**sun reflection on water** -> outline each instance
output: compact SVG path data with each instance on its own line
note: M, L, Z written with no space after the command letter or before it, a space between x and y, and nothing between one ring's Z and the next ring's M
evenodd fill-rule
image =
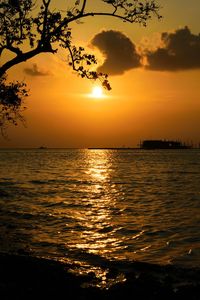
M103 255L113 252L119 248L124 248L121 245L122 241L115 237L115 233L118 229L113 222L113 212L116 208L116 194L113 186L111 189L110 177L110 173L112 170L112 163L109 152L104 150L100 151L91 150L87 152L87 168L85 172L90 183L87 187L87 199L84 199L90 209L82 210L79 214L79 219L85 230L82 231L76 244L76 248L86 251L88 253Z

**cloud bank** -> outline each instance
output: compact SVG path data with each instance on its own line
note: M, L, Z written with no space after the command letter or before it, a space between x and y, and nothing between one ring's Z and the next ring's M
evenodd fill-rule
M112 30L107 31L103 31L94 36L91 43L101 51L105 58L103 65L98 68L99 72L107 73L109 75L120 75L131 69L142 67L147 70L162 71L168 71L172 72L196 69L200 69L200 34L198 35L192 34L190 30L186 25L186 27L178 29L173 32L163 32L160 36L161 46L157 47L157 49L151 50L148 47L139 53L134 43L125 35L121 32ZM141 62L147 62L144 64Z
M141 65L140 61L141 57L137 52L136 48L132 41L125 35L122 32L111 30L107 31L103 31L94 36L91 42L91 44L98 48L102 52L105 57L105 61L104 61L103 65L98 68L99 72L107 73L109 75L118 75L122 74L126 71L131 69L140 67Z
M165 32L161 34L161 41L163 46L158 48L154 51L150 51L147 49L145 54L147 59L148 64L147 68L151 70L164 71L177 71L182 70L195 69L200 68L200 35L191 34L190 28L186 27L185 28L179 29L172 33Z
M30 67L28 68L24 68L24 72L30 76L46 76L51 75L49 74L51 73L40 70L39 69L37 64L33 64L31 68Z

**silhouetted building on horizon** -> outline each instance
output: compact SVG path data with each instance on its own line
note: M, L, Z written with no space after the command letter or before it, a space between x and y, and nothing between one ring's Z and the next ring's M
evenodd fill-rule
M143 149L188 149L192 147L186 144L179 141L167 140L145 140L140 143L140 148Z

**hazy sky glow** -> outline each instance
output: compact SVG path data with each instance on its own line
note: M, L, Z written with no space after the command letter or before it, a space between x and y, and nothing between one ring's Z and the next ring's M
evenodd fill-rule
M112 90L98 97L92 94L94 84L85 79L80 79L66 64L67 53L59 51L57 55L43 54L33 59L15 67L9 71L9 79L26 80L30 91L30 96L26 101L27 110L25 112L27 127L20 126L8 128L9 141L0 138L0 147L37 147L43 145L50 147L117 147L124 146L135 147L142 139L180 139L187 141L200 142L200 91L199 87L200 69L200 21L199 17L200 7L200 0L158 0L162 7L161 12L164 18L160 21L156 19L149 22L146 28L136 24L128 24L112 18L99 17L85 19L83 24L73 24L73 34L76 45L83 45L99 57L99 70L108 72ZM89 6L97 9L103 7L102 0L89 1ZM67 1L56 0L56 6L64 7Z

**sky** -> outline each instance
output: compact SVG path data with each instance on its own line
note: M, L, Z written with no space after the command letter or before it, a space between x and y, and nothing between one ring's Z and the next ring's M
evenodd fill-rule
M137 147L141 140L148 139L177 139L186 142L200 143L200 90L199 86L200 72L200 21L199 17L200 5L200 0L157 0L161 7L160 14L164 17L160 20L154 18L144 27L138 24L125 23L120 20L109 17L92 17L84 20L83 24L75 23L71 26L74 44L83 46L95 53L99 61L98 70L108 73L112 91L103 91L103 96L97 97L92 94L92 89L98 84L78 77L66 63L67 55L63 50L54 55L50 54L41 54L27 62L14 67L8 72L10 80L24 80L28 86L30 95L26 100L26 110L24 114L26 121L26 125L10 126L7 131L8 139L0 138L0 147L68 147L72 148L103 147ZM90 0L87 9L103 10L104 5L102 0ZM63 9L68 1L62 0L57 0L55 5Z

